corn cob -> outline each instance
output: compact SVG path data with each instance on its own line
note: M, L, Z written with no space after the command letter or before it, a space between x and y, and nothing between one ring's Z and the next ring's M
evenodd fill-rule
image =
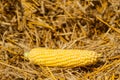
M25 57L29 59L29 60L35 64L45 66L49 66L56 67L54 66L63 67L72 67L83 66L90 65L96 63L98 59L101 55L96 53L97 52L85 50L69 49L63 49L65 50L61 49L55 49L39 48L35 48L33 49L29 52L24 54Z

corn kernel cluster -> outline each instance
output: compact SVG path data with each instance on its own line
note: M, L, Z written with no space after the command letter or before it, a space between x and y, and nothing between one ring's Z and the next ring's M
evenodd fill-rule
M62 67L72 67L83 66L90 65L96 63L98 59L100 56L100 54L95 53L97 52L85 50L69 49L55 49L39 48L35 48L33 49L29 52L27 53L25 53L25 57L29 59L29 60L35 64L40 65L46 66L50 66L55 67L55 66Z

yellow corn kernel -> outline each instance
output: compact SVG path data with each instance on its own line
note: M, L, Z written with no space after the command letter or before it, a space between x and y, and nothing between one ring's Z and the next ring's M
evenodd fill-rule
M97 62L99 57L102 55L95 53L97 52L85 50L71 49L55 49L39 48L35 48L33 49L29 52L24 54L25 57L29 59L29 60L35 64L45 66L49 66L56 67L54 66L63 67L71 67L84 66L93 64Z

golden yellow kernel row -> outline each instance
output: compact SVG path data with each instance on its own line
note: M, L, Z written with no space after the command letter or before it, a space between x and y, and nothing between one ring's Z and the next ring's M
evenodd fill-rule
M85 50L71 49L55 49L39 48L35 48L33 49L29 52L24 54L26 58L27 58L32 62L35 64L44 66L48 66L55 67L55 66L62 67L71 67L84 66L93 64L97 62L99 57L100 57L100 54L95 53L97 52Z

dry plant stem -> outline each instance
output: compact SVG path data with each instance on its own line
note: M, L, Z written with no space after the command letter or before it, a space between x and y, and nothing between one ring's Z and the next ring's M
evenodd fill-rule
M55 29L51 26L48 25L48 24L41 21L42 22L38 21L33 21L28 23L31 28L33 27L34 28L33 24L34 26L35 24L38 25L39 28L39 26L42 27L40 26L51 29L54 31Z
M39 73L35 71L25 70L19 68L8 64L4 62L0 61L0 65L1 64L14 69L24 73L25 72L26 73L35 74L39 75Z
M107 35L111 29L110 27L108 30L102 37L104 39Z
M17 55L17 53L9 49L2 46L0 47L7 51L15 55Z
M28 49L28 47L24 45L22 45L18 43L17 43L14 41L8 38L6 40L20 47L21 48Z
M95 17L102 22L110 28L119 33L120 33L120 30L117 29L112 26L111 26L106 22L102 20L102 19L97 16Z
M57 80L54 75L51 71L49 67L46 67L46 68L50 74L53 80Z
M110 64L106 64L100 68L97 68L99 69L89 74L85 75L86 79L88 77L92 77L92 75L97 74L99 72L103 71L112 66L116 64L120 63L120 60L116 60Z

